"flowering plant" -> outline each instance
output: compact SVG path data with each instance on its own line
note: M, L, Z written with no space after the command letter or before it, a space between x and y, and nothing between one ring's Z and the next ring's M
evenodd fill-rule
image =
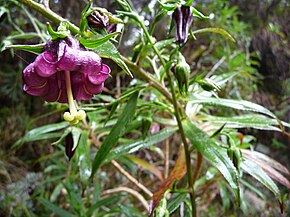
M226 212L248 212L244 196L244 188L249 186L245 173L249 174L273 193L278 200L282 211L285 199L274 180L289 188L290 184L283 174L289 175L289 171L281 164L267 156L251 149L254 142L253 136L245 135L241 128L250 128L276 131L288 135L284 128L289 127L288 123L282 121L272 112L264 107L246 100L228 98L234 90L237 96L241 95L238 88L227 85L244 73L249 73L249 77L255 72L247 55L235 56L233 42L240 39L221 28L207 27L195 30L199 21L214 22L195 7L193 1L177 1L158 0L152 10L154 15L150 21L127 0L114 0L118 9L115 16L105 8L95 7L91 0L82 10L79 27L61 17L49 8L46 1L42 4L32 0L18 0L24 6L32 9L59 25L58 30L54 31L51 26L47 24L48 36L45 32L44 43L37 45L9 45L4 48L16 48L37 53L35 60L23 68L23 91L30 95L42 97L47 103L56 109L53 113L59 116L59 122L49 124L31 129L12 146L16 149L30 142L42 140L44 146L52 143L54 151L61 153L65 152L70 161L66 161L59 155L52 159L45 157L46 173L57 174L55 179L57 183L48 181L46 188L53 191L46 194L36 194L37 202L59 216L100 216L113 215L165 217L180 212L182 216L195 216L205 211L200 209L209 203L208 198L221 196L224 204ZM209 44L207 48L200 44L197 50L192 49L198 41L196 36L200 33L219 33L219 39L212 40L217 44ZM159 35L159 25L163 25L163 19L172 24L163 28L168 32ZM134 26L131 36L125 35L128 26ZM104 93L105 80L110 84ZM220 60L213 59L210 54L219 56ZM223 114L218 113L223 109L228 109ZM226 95L227 89L231 88L230 94ZM205 58L204 62L200 63L199 58ZM241 58L246 61L241 67ZM122 36L129 39L124 42ZM213 113L211 107L217 108ZM240 112L229 112L234 109ZM113 167L105 167L109 163ZM175 35L171 32L175 28ZM214 189L211 193L208 189Z

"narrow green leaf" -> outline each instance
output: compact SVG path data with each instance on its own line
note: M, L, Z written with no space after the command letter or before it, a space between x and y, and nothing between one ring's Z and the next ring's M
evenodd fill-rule
M94 50L98 52L98 54L102 57L111 59L123 69L129 76L133 77L133 76L130 71L128 67L122 59L120 54L114 45L108 41L104 43L99 45L99 46L94 49Z
M219 28L202 28L204 29L200 29L193 31L192 30L192 34L205 33L211 32L213 33L217 33L222 35L226 37L232 41L233 42L235 42L235 40L228 32L223 29Z
M173 195L168 202L167 207L167 208L171 215L178 207L179 207L182 202L184 202L187 196L187 194L185 193L177 193L173 194Z
M4 49L8 49L12 48L13 49L17 49L27 51L38 55L39 54L43 51L44 45L45 44L39 44L35 45L9 45L4 48Z
M226 123L225 129L226 128L253 128L263 130L270 130L277 131L281 132L281 129L274 125L278 125L277 120L276 120L263 115L257 114L246 114L248 115L243 115L228 117L222 117L206 115L201 117L202 120L206 120L209 121L211 126L215 126L219 127L224 125Z
M132 155L127 155L126 157L128 158L136 164L142 167L143 168L148 170L153 174L161 181L163 181L163 177L161 171L154 165L153 164L146 161L140 158L136 157Z
M93 177L95 172L99 168L101 164L106 158L110 151L117 142L119 138L125 131L128 124L133 119L135 112L139 93L135 92L130 98L127 103L127 104L124 109L117 122L113 127L109 134L104 141L99 150L94 160L92 168L92 173L91 177Z
M113 204L117 204L120 199L123 196L120 194L115 194L117 195L110 196L103 199L102 199L99 200L95 203L88 209L86 217L87 216L92 216L92 214L102 206L107 206Z
M119 32L116 32L112 33L100 38L101 37L97 37L93 39L89 39L79 38L78 39L82 45L86 47L87 48L91 49L95 49L101 45L108 41L113 37L121 33Z
M260 105L244 100L225 99L223 98L203 97L192 96L187 98L192 104L203 104L211 106L216 106L228 108L231 108L239 110L251 111L264 114L269 116L277 120L277 125L278 123L283 133L284 129L282 122L270 111L266 108Z
M49 201L43 198L38 198L37 200L49 209L53 211L53 212L59 216L64 217L73 217L76 216L71 213L61 208L60 208Z
M16 142L12 147L13 148L14 148L24 143L24 142L28 142L45 139L52 138L60 137L62 135L59 133L52 133L50 132L57 131L63 129L69 125L69 123L65 122L59 122L61 123L51 124L43 126L33 129L26 133L26 135L21 139Z
M238 196L238 185L239 187L238 180L238 175L237 171L229 157L227 155L225 150L218 146L216 142L188 120L184 120L182 124L183 124L184 130L186 135L191 142L193 146L219 170L223 175L230 185L235 191Z
M271 178L255 163L247 159L244 159L241 164L241 168L252 176L258 181L268 188L269 190L273 192L278 199L282 198L281 197L281 195L277 186Z
M166 128L155 134L144 139L140 139L132 143L126 144L121 145L114 149L110 151L110 152L105 161L106 162L116 159L123 155L133 153L141 149L146 148L147 148L164 140L170 136L175 132L177 131L177 128L175 127L169 127L171 128Z

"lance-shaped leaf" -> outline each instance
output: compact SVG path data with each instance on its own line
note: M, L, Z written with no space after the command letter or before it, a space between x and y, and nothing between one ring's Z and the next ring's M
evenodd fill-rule
M183 124L184 130L187 137L195 148L209 161L219 170L228 182L235 192L238 196L238 175L237 171L229 157L227 155L225 150L218 146L215 140L211 138L192 123L188 120L184 120L182 124Z
M131 143L129 143L123 144L112 150L110 152L105 161L106 162L116 159L123 155L133 153L141 149L147 148L160 142L166 139L172 135L173 133L177 131L177 128L175 127L168 127L153 135L149 136L144 139L140 139Z
M86 47L87 48L91 49L95 49L99 46L110 40L111 38L121 33L119 32L115 32L113 33L105 35L107 36L102 37L90 38L91 39L80 38L82 37L78 38L78 39L82 45Z
M247 159L243 159L245 160L241 163L241 168L256 179L258 181L268 188L271 191L275 194L275 196L279 198L280 201L281 197L279 190L277 186L271 178L255 163L252 161Z
M257 114L245 114L247 115L243 115L228 117L222 117L206 115L202 116L201 119L203 120L210 121L207 123L211 126L220 127L226 123L225 129L226 128L253 128L261 130L268 130L277 131L281 132L281 129L276 126L274 126L278 124L276 120L263 115ZM281 122L286 126L287 126L287 123Z
M132 155L127 155L126 157L128 158L136 164L142 167L143 168L148 170L153 174L161 181L163 181L163 177L161 172L155 165L151 164L148 162L140 158L136 157Z
M270 111L266 108L262 106L245 100L241 100L227 99L222 98L204 97L194 96L192 97L188 97L187 99L193 104L202 104L212 106L216 106L228 108L231 108L239 110L251 111L264 114L269 116L277 120L277 125L278 123L282 131L284 131L284 128L282 122Z
M174 183L179 180L185 175L186 171L186 162L185 155L183 147L181 147L179 151L178 158L176 161L174 168L172 170L169 175L161 184L157 191L154 192L152 200L150 204L150 212L152 216L152 214L162 198L163 198L164 193L169 189L171 189Z
M243 156L251 161L256 163L259 166L272 178L287 187L290 188L290 183L288 179L280 173L285 173L288 178L290 177L290 173L287 168L278 162L271 158L261 153L244 149L241 149Z
M117 122L113 127L109 134L104 141L101 146L97 154L94 159L92 168L92 172L91 177L93 177L96 171L100 166L101 164L105 159L110 151L113 147L118 141L119 137L126 131L126 128L128 124L133 118L135 113L139 92L135 92L130 98L127 103L127 104L124 109Z
M33 129L26 133L26 135L16 142L12 147L13 148L15 148L26 142L30 142L34 141L61 137L62 133L56 132L54 132L65 128L70 124L66 122L59 122L61 123L51 124L43 126Z

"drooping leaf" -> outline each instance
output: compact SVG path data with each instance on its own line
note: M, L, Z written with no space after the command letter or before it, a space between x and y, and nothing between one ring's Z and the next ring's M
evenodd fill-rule
M127 103L127 104L124 109L117 122L113 127L109 134L104 141L94 159L92 168L92 172L91 177L93 177L95 172L99 168L101 164L106 158L110 151L117 142L119 138L125 131L128 124L133 118L135 113L139 92L135 92L130 98Z
M238 175L237 171L229 157L227 155L225 150L218 146L215 140L211 138L202 131L196 126L188 120L184 120L182 124L183 124L184 130L187 137L195 148L222 173L225 178L238 196Z
M199 29L191 32L191 34L205 33L210 32L217 33L222 35L226 37L232 41L233 42L235 42L235 40L228 32L223 29L219 28L202 28L204 29Z
M288 179L279 172L285 173L288 178L290 177L290 173L287 168L278 162L271 158L261 153L244 149L241 149L244 157L255 163L261 168L272 178L287 187L290 188L290 183Z
M153 213L155 209L158 205L160 201L163 197L164 193L169 189L171 189L174 183L175 182L180 180L186 173L186 162L185 155L183 147L181 147L178 154L178 158L177 159L174 167L167 178L162 182L157 191L154 192L153 197L150 203L150 209L149 209L151 214Z
M121 145L114 149L110 151L110 152L105 161L106 162L116 159L121 156L126 154L130 154L135 152L141 149L146 148L147 148L164 140L169 137L175 132L177 131L177 128L175 127L168 127L153 135L146 137L144 140L142 139L137 140L132 143L126 144Z
M239 110L251 111L264 114L269 116L277 120L277 125L278 123L282 131L284 130L282 122L270 111L266 108L260 105L244 100L240 100L228 99L221 98L205 97L194 96L186 98L193 104L202 104L212 106L216 106L228 108L231 108Z
M77 216L73 214L61 208L60 208L44 198L37 198L38 201L46 207L51 210L51 211L59 216L66 217L73 217Z
M15 148L24 143L27 142L35 141L40 140L52 138L56 138L61 136L63 134L55 132L54 132L65 128L70 124L66 122L59 122L61 123L51 124L43 126L33 129L26 133L26 135L16 142L12 147L13 148Z
M163 181L163 177L161 171L155 166L140 158L136 157L132 155L127 155L126 157L128 158L136 164L148 170L152 173L161 181Z
M12 48L13 49L17 49L27 51L38 55L39 54L43 51L44 47L45 44L39 44L35 45L9 45L4 48L4 49L8 49Z
M241 164L241 168L246 172L252 176L258 181L268 188L268 189L274 193L276 197L280 199L281 197L279 190L277 186L271 178L255 163L253 161L246 159L243 160Z

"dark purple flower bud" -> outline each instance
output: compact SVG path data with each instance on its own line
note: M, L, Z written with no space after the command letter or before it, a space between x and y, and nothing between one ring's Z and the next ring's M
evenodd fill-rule
M117 24L115 23L110 23L106 28L107 33L112 33L117 31Z
M178 6L173 13L172 17L176 30L176 41L181 45L185 43L186 43L188 37L189 29L190 26L192 21L192 10L190 6Z
M66 136L65 141L66 139L65 150L66 155L69 159L69 162L74 155L75 151L75 148L73 151L73 138L72 133L70 133Z
M98 30L101 30L105 28L109 25L109 19L107 15L103 13L98 11L94 11L93 13L88 16L87 17L87 21L90 28Z

